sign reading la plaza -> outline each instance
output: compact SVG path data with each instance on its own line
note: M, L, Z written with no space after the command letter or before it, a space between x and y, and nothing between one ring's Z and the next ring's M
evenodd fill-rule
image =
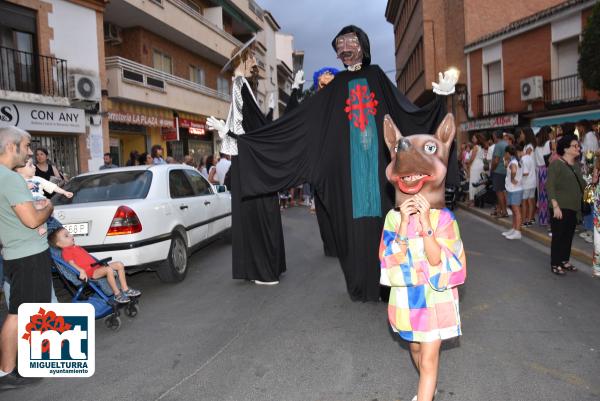
M62 132L75 133L85 133L86 129L85 114L84 110L75 108L61 107L38 104L34 104L4 101L0 101L0 127L7 126L16 126L25 130L30 131Z

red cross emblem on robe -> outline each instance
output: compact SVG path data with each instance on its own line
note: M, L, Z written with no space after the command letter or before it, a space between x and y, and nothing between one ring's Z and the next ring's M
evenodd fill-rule
M346 102L345 112L347 113L349 120L353 122L353 125L361 131L364 132L368 124L368 115L376 115L378 102L375 98L375 94L369 91L366 85L357 84L354 88L350 90L350 95Z

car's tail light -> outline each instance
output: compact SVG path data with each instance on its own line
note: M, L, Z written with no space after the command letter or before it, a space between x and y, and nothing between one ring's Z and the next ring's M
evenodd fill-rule
M142 226L136 213L130 208L126 206L120 206L117 210L112 220L111 224L107 233L107 236L124 235L137 233L142 231Z

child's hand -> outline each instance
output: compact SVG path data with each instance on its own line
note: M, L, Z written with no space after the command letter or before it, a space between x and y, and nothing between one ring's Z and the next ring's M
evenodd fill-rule
M516 180L512 179L511 182L513 185L517 185L518 183Z
M80 272L79 279L83 281L86 281L87 283L88 278L87 274L84 272Z
M413 198L411 197L403 202L399 207L401 215L401 221L404 222L408 222L409 218L410 215L416 213L415 203Z
M73 193L68 191L65 191L64 196L70 199L71 198L73 197Z
M29 182L27 182L27 186L29 190L33 189L35 186L33 183Z

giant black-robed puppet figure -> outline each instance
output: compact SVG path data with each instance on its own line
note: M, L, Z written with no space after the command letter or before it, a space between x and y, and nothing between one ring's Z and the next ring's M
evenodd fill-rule
M231 61L235 67L232 94L232 102L226 123L213 117L207 118L207 127L218 130L222 140L221 153L231 155L232 237L232 264L233 278L251 280L258 284L277 284L281 273L286 271L283 233L277 191L270 191L258 193L253 196L242 199L243 180L247 179L247 175L240 177L240 168L238 160L238 142L236 138L242 137L247 132L258 129L269 122L269 118L262 114L246 77L251 77L253 68L256 64L250 41L247 46L235 52ZM272 96L269 102L272 116Z
M238 141L242 197L250 197L292 187L304 182L310 182L314 187L332 221L336 251L342 267L351 300L378 301L380 296L378 247L385 214L394 205L394 189L386 179L385 170L391 159L383 137L383 117L389 113L405 135L434 132L445 114L445 102L439 97L421 109L412 104L392 83L378 66L370 64L370 48L367 35L356 26L347 26L334 38L332 45L348 70L339 73L328 86L302 103L294 110L273 123L241 136ZM436 90L449 93L456 81L444 79Z

